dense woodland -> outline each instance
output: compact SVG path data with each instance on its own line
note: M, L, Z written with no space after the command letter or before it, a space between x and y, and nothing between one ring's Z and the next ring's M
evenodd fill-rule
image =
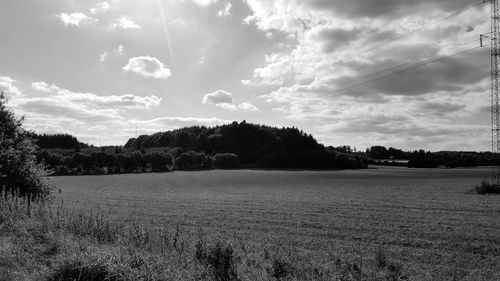
M191 127L148 135L144 135L129 140L124 146L104 147L95 147L80 143L74 137L67 135L35 135L34 138L40 147L38 158L49 166L55 174L99 174L145 172L161 172L175 170L197 170L251 168L297 169L355 169L367 167L367 160L361 155L353 153L342 148L324 147L311 136L296 128L279 128L250 124L244 122L214 127Z
M73 136L65 134L47 135L30 134L39 148L38 159L48 165L54 174L105 174L116 173L161 172L176 170L194 170L256 168L293 169L351 169L366 168L368 164L378 164L421 168L490 166L498 163L491 152L454 152L450 151L432 152L422 150L406 151L392 147L372 146L364 152L358 152L349 146L326 147L319 143L310 135L296 128L280 128L251 124L244 122L212 127L195 126L131 138L124 146L93 147L80 142Z

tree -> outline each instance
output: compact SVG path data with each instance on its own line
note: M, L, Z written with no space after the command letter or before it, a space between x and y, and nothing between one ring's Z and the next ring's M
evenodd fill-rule
M2 92L0 96L0 189L12 191L19 190L21 196L48 196L51 190L50 183L46 177L47 172L43 164L37 164L36 157L36 146L31 138L29 133L22 127L23 118L16 118L13 112L6 107L6 100Z

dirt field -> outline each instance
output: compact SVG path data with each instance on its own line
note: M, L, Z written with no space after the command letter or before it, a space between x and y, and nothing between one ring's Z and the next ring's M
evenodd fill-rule
M500 196L482 196L465 193L491 173L488 168L468 169L401 169L385 168L355 171L215 171L128 175L57 177L53 180L61 191L56 197L68 208L101 208L120 218L148 221L158 224L180 225L193 231L202 230L232 237L236 234L252 247L279 247L302 260L327 265L337 257L354 260L371 259L379 246L386 250L390 259L400 262L413 280L500 280Z

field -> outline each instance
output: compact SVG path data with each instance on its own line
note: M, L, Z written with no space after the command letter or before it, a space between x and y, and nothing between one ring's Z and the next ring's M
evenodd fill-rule
M177 226L187 230L215 233L230 240L238 236L253 249L277 248L302 261L324 265L332 264L336 257L362 263L371 261L379 248L387 252L388 258L402 264L411 280L500 280L500 196L483 196L467 194L480 180L491 176L488 168L468 169L416 169L384 168L355 171L259 171L255 170L186 172L100 176L54 177L54 182L61 191L56 197L67 208L99 208L119 218Z

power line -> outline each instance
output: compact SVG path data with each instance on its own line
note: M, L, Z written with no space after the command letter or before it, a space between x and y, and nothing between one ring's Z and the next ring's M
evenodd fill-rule
M369 80L347 87L336 90L334 91L337 92L341 92L357 87L367 84L395 75L412 70L418 68L447 59L453 57L467 53L471 52L480 48L483 48L480 46L476 46L476 47L461 51L457 53L440 57L430 61L424 62L408 68L393 72L387 75L382 76L374 79ZM486 46L490 46L488 45L483 45L483 47Z
M484 1L473 4L467 7L454 12L451 14L445 17L439 19L430 23L417 28L413 30L398 36L392 39L390 39L378 45L369 48L365 50L358 54L363 54L373 50L394 42L413 34L426 28L446 20L456 16L468 10L479 6L486 3L487 2L491 0L482 0Z
M429 56L421 59L408 61L404 63L384 69L370 74L359 77L357 78L360 79L364 79L372 77L382 73L387 72L391 70L395 70L401 67L414 64L415 63L426 61L433 58L442 56L440 55L432 55L434 56ZM442 52L447 52L458 48L464 46L474 43L478 41L478 39L475 39L475 40L460 44L448 49L447 49ZM355 81L349 81L338 84L336 85L340 86L347 85L357 82Z

